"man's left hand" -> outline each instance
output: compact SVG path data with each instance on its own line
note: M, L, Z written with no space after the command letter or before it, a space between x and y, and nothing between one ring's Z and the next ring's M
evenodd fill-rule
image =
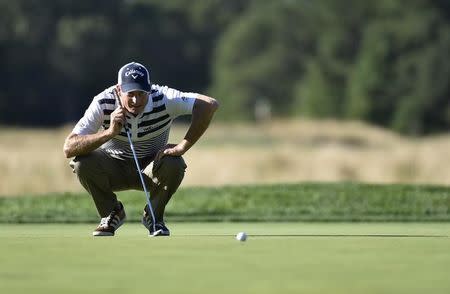
M171 156L182 156L187 150L184 144L167 144L166 146L157 153L156 158L158 160L162 158L162 157L166 155Z

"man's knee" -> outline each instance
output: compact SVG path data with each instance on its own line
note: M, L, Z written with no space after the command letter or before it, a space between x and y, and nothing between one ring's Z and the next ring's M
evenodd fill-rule
M178 186L181 182L184 177L185 170L187 166L184 160L181 156L164 156L157 162L153 162L144 170L144 174L145 174L156 184L164 183L164 185L173 185Z
M157 172L157 173L162 174L163 174L169 178L181 178L181 180L184 176L185 170L187 166L184 160L181 156L165 156L160 160Z
M73 159L70 163L70 165L72 168L74 173L76 173L78 177L83 177L91 173L93 169L95 162L94 157L89 155L85 155L83 156L78 156Z
M163 185L163 188L168 191L170 195L174 193L178 188L182 181L184 177L186 167L187 167L182 157L180 156L164 156L161 160L159 168L156 173L158 178Z

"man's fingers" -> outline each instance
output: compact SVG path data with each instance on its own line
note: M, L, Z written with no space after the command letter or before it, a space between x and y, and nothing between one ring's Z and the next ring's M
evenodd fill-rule
M174 153L174 152L173 148L166 148L168 149L161 150L158 152L155 158L155 160L160 160L163 156L168 155L173 155Z
M125 122L125 119L122 117L115 117L114 120L115 122L123 126Z
M182 155L182 151L176 148L169 148L164 150L164 155L168 155L177 156Z
M125 121L125 117L123 114L116 117L116 118L119 122L124 123Z
M110 127L114 130L114 134L118 134L123 127L126 123L126 118L124 109L120 107L117 107L111 114L111 125Z
M175 144L167 144L164 148L159 151L158 152L155 157L155 160L159 160L165 155L169 155L173 156L182 155L182 153L177 149L177 145Z
M114 122L115 121L119 123L124 124L126 120L125 115L123 108L118 107L112 114Z

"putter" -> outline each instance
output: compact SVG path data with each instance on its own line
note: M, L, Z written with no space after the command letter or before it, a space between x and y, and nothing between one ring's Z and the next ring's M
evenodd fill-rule
M136 166L145 194L146 200L151 214L152 220L153 230L153 234L149 235L152 237L157 236L163 231L161 230L156 231L156 226L155 228L156 221L153 210L150 200L150 194L147 190L142 174L138 160L135 152L134 145L131 139L131 135L125 122L124 126L132 152ZM116 99L118 99L119 104L122 109L123 107L121 101L116 89L114 89L114 95Z

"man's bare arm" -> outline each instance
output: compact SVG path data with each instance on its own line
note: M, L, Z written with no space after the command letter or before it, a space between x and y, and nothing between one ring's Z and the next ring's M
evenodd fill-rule
M69 134L65 141L63 150L67 159L75 156L87 154L93 151L109 140L115 136L109 130L102 131L95 134L84 135L80 135L73 133Z
M99 147L103 144L111 139L119 133L120 133L122 126L125 122L125 112L123 108L119 107L111 113L111 124L109 128L94 134L83 135L79 135L74 133L69 134L65 141L63 149L65 154L66 158L87 154L93 151Z
M213 98L203 95L199 95L195 102L193 107L192 118L190 126L184 138L180 143L173 147L167 146L170 148L165 149L163 153L167 155L174 155L172 156L182 155L193 146L202 135L208 127L213 116L215 112L219 106L219 103Z
M191 124L185 136L183 141L185 144L186 151L190 149L197 141L201 137L208 127L213 116L215 112L219 106L218 102L214 99L210 97L202 95L199 95L194 105Z

